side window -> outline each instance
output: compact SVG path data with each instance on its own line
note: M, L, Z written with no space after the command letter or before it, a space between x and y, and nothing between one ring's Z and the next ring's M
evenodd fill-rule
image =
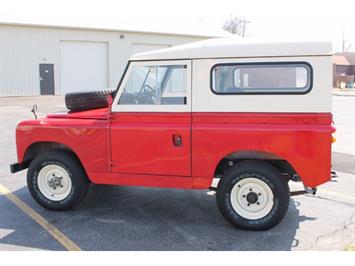
M311 89L312 83L312 70L309 64L303 63L266 63L246 64L240 64L216 65L212 70L212 90L218 94L237 94L260 93L266 94L301 93L306 93Z
M137 66L133 67L123 92L118 102L119 105L186 105L187 89L187 70L186 65L164 65L160 66L158 65L154 66L150 65L151 66Z

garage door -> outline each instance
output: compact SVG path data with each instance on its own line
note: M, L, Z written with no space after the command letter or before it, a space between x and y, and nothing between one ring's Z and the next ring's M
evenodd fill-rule
M104 89L108 87L108 50L107 43L101 42L80 42L64 41L61 42L60 53L61 90L61 94L63 94L76 91L85 90Z
M170 47L170 45L156 44L148 44L140 43L136 43L132 45L132 54L140 53L149 51L161 49Z

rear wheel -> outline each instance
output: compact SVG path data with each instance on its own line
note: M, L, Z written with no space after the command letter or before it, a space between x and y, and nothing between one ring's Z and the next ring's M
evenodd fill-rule
M220 181L218 185L216 198L219 209L222 215L233 225L243 229L252 230L266 230L278 224L286 214L288 209L290 196L288 184L279 171L271 165L261 161L242 161L228 171Z
M85 172L78 160L69 152L56 150L44 153L36 157L30 164L27 175L27 184L30 192L34 199L41 205L46 208L56 210L64 210L69 209L80 203L87 194L89 186L89 182Z

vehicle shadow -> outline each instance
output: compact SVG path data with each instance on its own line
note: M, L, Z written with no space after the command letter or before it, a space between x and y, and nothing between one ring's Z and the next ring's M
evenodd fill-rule
M299 244L295 236L301 222L316 219L311 217L299 216L298 204L295 200L291 200L288 213L282 223L269 231L257 232L240 230L233 227L223 219L216 206L215 196L207 195L208 191L109 186L92 185L89 194L82 204L73 210L65 212L57 212L45 210L36 204L30 196L25 186L14 193L28 204L84 250L289 250ZM0 243L4 243L50 249L58 249L57 245L52 247L39 241L49 241L44 239L33 242L24 242L14 233L0 239ZM16 231L24 230L24 224L18 221L14 223L5 219L0 219L0 228L7 228ZM34 228L28 226L27 230L29 235L35 235ZM56 242L53 238L50 242ZM19 212L21 210L11 210Z

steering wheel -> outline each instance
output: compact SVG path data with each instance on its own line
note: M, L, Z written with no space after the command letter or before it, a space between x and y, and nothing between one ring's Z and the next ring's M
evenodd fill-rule
M144 84L144 85L141 91L138 95L139 99L140 102L144 104L155 104L156 100L155 94L155 90L150 85Z
M146 84L144 84L142 92L147 93L152 93L154 96L155 91L150 85Z

